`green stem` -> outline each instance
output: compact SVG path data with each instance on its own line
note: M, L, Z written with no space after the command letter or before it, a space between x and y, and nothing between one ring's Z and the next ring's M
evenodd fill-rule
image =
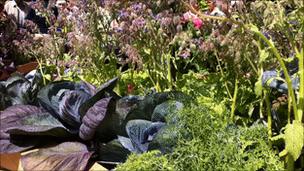
M223 70L221 66L219 58L217 52L215 52L215 54L218 64L222 78L225 78ZM229 90L228 85L226 80L223 81L225 81L224 84L225 87L229 97L231 100L233 98Z
M45 75L42 68L42 62L38 59L39 58L35 56L36 60L38 63L40 72L42 76L43 84L44 85L46 85L46 80Z
M272 122L271 109L271 105L269 97L267 90L264 90L265 100L266 104L267 116L267 123L268 133L268 137L271 138L272 136Z
M172 90L173 88L173 83L171 71L171 64L170 66L171 60L171 55L169 54L166 55L166 59L167 69L168 74L167 78L168 76L169 85L169 89Z
M291 79L288 73L288 71L282 58L278 51L270 41L259 31L255 31L254 33L260 37L270 48L274 54L278 61L280 65L283 70L283 71L287 85L288 89L288 94L291 98L292 99L288 98L290 100L291 100L293 108L293 110L295 114L295 119L298 120L299 120L299 117L297 113L297 104L295 96L292 85Z
M231 120L235 121L234 120L235 111L236 103L236 102L238 90L238 80L236 77L235 84L234 93L232 101L231 112Z
M300 121L302 121L303 117L304 105L304 46L303 44L303 48L301 52L302 53L296 52L299 60L299 69L300 85L299 95L298 108L298 116Z
M294 162L293 157L289 154L288 153L286 157L287 171L294 171Z
M254 65L251 59L246 55L245 56L245 57L248 61L253 70L257 75L258 73L258 71Z

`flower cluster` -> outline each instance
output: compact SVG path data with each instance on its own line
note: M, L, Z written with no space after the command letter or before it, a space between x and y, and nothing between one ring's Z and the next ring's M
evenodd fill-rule
M189 11L183 14L183 20L186 22L191 22L193 23L195 28L198 29L200 29L202 27L203 23L203 21L196 15Z

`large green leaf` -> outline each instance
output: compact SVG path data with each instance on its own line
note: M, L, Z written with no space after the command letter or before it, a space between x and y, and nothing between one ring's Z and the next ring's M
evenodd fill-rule
M293 157L294 160L297 160L299 157L303 148L304 144L304 127L302 123L298 121L294 120L292 124L288 124L286 127L285 134L285 148L289 154Z
M82 119L82 123L80 127L79 134L80 138L84 140L88 140L92 139L95 135L97 132L97 136L102 139L110 139L112 138L114 134L112 131L113 126L114 122L111 120L114 113L114 109L113 108L111 112L111 105L110 107L111 101L111 97L107 98L104 98L95 103L87 112L85 116Z
M89 152L85 145L77 142L66 142L56 146L48 148L40 149L39 151L30 153L22 156L21 161L24 171L31 171L38 170L42 171L47 170L54 170L71 171L75 170L76 171L80 171L89 169L88 167L90 158L93 152Z
M114 88L118 80L118 78L116 77L101 85L97 90L97 93L84 103L80 106L79 110L81 117L85 117L84 116L89 109L90 108L98 101L103 98L105 98L107 93L113 93L112 91Z

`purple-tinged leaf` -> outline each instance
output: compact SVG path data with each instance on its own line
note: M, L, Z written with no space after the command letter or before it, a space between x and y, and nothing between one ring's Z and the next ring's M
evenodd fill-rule
M38 100L40 104L56 118L60 120L64 125L74 130L78 130L80 123L79 107L86 101L91 97L94 92L93 88L83 82L77 83L72 82L68 81L61 81L57 82L54 82L46 86L38 92Z
M84 116L82 120L82 124L80 127L79 136L84 140L89 140L93 138L96 132L97 128L103 132L110 131L104 126L103 125L101 129L99 126L101 126L103 124L107 125L105 117L110 118L106 115L108 114L108 109L110 102L112 98L111 97L109 98L104 98L95 103L87 112L85 116Z
M40 105L53 115L55 117L58 119L62 119L60 118L59 109L59 103L60 99L64 94L65 91L74 90L75 88L75 83L67 81L62 81L58 82L54 82L42 88L38 93L37 97Z
M97 89L97 93L88 100L83 104L81 105L79 110L80 112L81 117L85 117L84 116L87 112L95 103L101 99L106 97L106 92L111 92L115 86L118 80L118 78L116 77L101 85L102 86Z
M132 141L131 143L131 139L123 136L118 136L118 140L122 145L122 146L132 152L136 152L135 148L134 147Z
M41 109L35 106L25 105L16 105L8 108L4 111L0 111L0 153L9 153L20 152L28 149L33 147L38 144L39 141L37 140L24 141L24 139L19 140L19 141L12 137L7 133L8 130L14 127L22 125L21 124L21 120L35 113L39 113L43 112Z
M69 137L73 136L70 131L62 125L62 123L55 118L49 113L48 112L45 112L41 113L33 113L30 115L26 117L19 120L19 125L11 127L12 128L7 129L7 133L11 135L28 135L43 136L64 137Z
M15 153L24 151L29 149L33 147L34 147L34 145L24 146L20 146L16 145L9 141L11 140L8 139L0 139L0 154L11 153Z
M74 170L81 171L87 169L89 164L89 160L92 155L92 151L90 153L85 145L77 142L66 142L56 146L48 148L41 149L38 151L27 154L21 157L21 161L24 171L43 170L59 170L70 171Z
M45 141L45 136L60 137L68 137L73 136L61 123L50 114L35 106L25 105L16 105L8 108L4 111L0 111L0 138L1 144L0 153L6 153L19 152L33 147Z
M9 139L9 134L5 132L8 130L8 129L22 125L21 120L33 114L42 113L43 111L43 110L35 106L27 105L16 105L10 107L5 110L0 112L0 139Z
M67 91L62 99L59 104L59 114L62 119L70 125L74 127L79 127L81 123L81 121L79 113L79 108L85 101L89 99L91 95L81 91L71 90L73 91Z
M87 82L83 81L82 81L78 84L76 84L76 88L74 89L79 90L85 92L91 95L92 97L95 93L96 95L96 87L93 85Z

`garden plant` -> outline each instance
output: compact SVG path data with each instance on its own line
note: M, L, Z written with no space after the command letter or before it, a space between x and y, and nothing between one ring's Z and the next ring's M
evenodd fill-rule
M1 1L0 32L0 125L0 155L15 153L21 154L20 162L23 170L95 170L92 166L98 164L107 169L126 171L141 170L280 170L304 170L304 2L299 0L144 0L123 1L119 0L91 0L67 1L62 4L57 1L32 1L14 0L17 9L26 14L23 22L7 8L9 1ZM18 72L18 65L33 61L39 65L31 72ZM0 169L7 169L4 165L0 164Z

